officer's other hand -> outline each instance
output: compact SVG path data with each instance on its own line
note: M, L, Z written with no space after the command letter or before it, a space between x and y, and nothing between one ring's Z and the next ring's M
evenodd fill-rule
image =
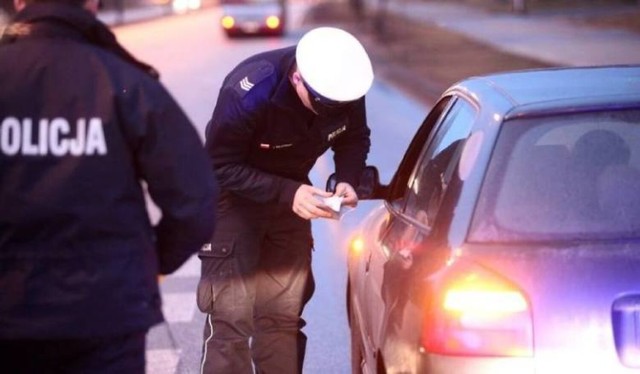
M296 214L305 219L322 218L331 218L332 214L329 207L324 204L320 198L326 197L330 197L332 194L323 190L311 186L302 184L295 193L292 209Z
M348 183L344 182L341 182L337 184L335 191L335 196L340 196L343 198L342 205L353 206L351 207L356 207L358 203L358 197L356 192L354 188Z

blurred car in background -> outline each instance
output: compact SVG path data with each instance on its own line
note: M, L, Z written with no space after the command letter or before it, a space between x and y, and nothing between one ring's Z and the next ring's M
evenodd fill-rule
M441 373L472 374L529 373L637 373L640 368L640 129L640 66L569 68L508 72L464 80L446 91L422 123L389 185L380 185L375 167L368 167L361 189L360 198L384 200L358 225L350 242L347 295L354 373ZM336 181L329 179L328 188Z
M230 37L248 35L264 35L281 36L285 34L286 21L286 4L284 0L221 0L222 12L220 23L226 35Z

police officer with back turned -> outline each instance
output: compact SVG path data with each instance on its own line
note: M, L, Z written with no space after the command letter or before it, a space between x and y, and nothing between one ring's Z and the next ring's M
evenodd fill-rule
M151 326L162 321L158 275L171 273L208 241L213 231L218 186L201 140L181 108L159 82L156 71L135 59L117 43L115 36L95 16L99 0L16 0L17 13L0 38L0 370L4 373L145 373L145 334ZM143 182L163 215L154 226L147 211Z
M198 307L207 314L204 332L202 372L223 374L261 373L298 373L302 371L306 339L301 329L305 323L300 314L315 289L311 268L312 239L310 219L333 216L324 200L333 195L311 185L308 174L317 159L331 147L333 151L338 182L335 193L347 205L356 206L358 199L355 191L370 147L369 130L366 121L364 96L373 82L373 71L368 55L357 39L342 29L322 27L308 31L295 46L260 53L244 60L227 75L220 90L217 103L207 129L205 145L221 186L221 197L217 208L219 223L211 241L201 249L202 271L198 289Z

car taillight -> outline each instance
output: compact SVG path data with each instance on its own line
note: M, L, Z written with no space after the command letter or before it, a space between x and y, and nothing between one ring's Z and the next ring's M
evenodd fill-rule
M280 25L280 21L279 17L275 16L268 16L265 22L267 27L270 29L277 29Z
M533 355L532 319L529 304L523 293L512 283L476 264L453 261L439 279L434 282L434 293L430 300L425 317L422 341L423 347L428 352L446 355L485 356L499 356L520 357Z
M224 16L221 20L221 24L224 29L231 29L235 25L235 21L233 17L229 16Z

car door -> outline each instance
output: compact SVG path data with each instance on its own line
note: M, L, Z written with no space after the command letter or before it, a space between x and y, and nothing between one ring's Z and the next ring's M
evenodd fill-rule
M375 314L375 310L380 304L380 285L382 281L382 274L379 266L375 266L371 273L371 262L380 263L386 257L379 246L381 238L388 229L390 222L389 218L394 218L389 212L401 209L404 201L400 198L404 192L408 178L430 135L432 130L448 107L451 97L445 97L436 104L417 131L405 153L385 195L387 200L385 206L381 206L366 222L361 228L365 244L356 258L349 261L349 288L348 303L354 303L348 307L350 311L355 311L354 318L358 318L358 323L364 342L367 366L373 364L372 370L375 371L375 356L377 349L377 339L372 338L380 329L373 325L378 318ZM395 205L399 207L390 210L390 207Z
M430 248L442 248L434 243L439 240L434 236L434 228L444 197L457 165L464 142L470 133L476 110L462 98L449 101L434 126L427 123L422 125L434 128L416 161L406 166L411 170L404 194L398 201L387 204L390 219L380 237L379 246L370 254L368 294L370 309L368 325L372 328L372 334L377 346L384 351L384 363L393 363L394 369L400 368L404 371L411 371L415 360L410 351L406 350L407 339L414 343L419 334L419 312L412 300L412 293L415 289L417 273L423 273L430 265L418 262L429 256L433 265L442 264L443 251L430 253ZM417 315L407 320L406 315Z

